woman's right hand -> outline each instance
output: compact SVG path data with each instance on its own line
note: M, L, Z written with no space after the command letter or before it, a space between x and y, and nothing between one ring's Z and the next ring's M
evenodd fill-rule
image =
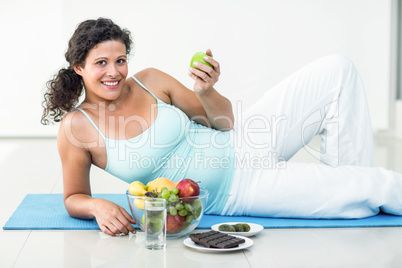
M63 179L63 195L65 206L69 215L72 217L82 219L91 219L95 218L101 230L108 235L114 236L131 232L135 232L134 226L130 225L136 223L125 209L110 201L98 198L92 198L91 191L89 174L92 163L92 155L88 148L88 142L96 141L93 136L87 134L90 132L85 128L86 120L88 121L84 114L78 111L73 111L64 117L57 137L58 149L62 163Z
M131 225L136 223L128 212L122 207L110 201L103 199L98 198L94 198L93 201L94 203L93 214L101 230L105 233L112 236L123 234L127 235L130 232L135 233L135 228Z

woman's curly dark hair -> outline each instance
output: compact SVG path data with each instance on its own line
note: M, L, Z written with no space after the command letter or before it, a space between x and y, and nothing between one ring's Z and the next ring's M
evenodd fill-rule
M73 35L69 41L68 48L65 57L70 67L61 69L53 78L47 82L47 91L44 95L44 100L42 104L44 109L41 121L42 124L46 125L50 123L49 121L60 122L65 114L73 110L77 104L83 91L83 84L82 77L74 71L74 66L84 66L86 58L91 49L101 42L113 40L124 42L126 49L126 54L129 55L131 50L132 41L130 32L126 29L122 29L111 20L103 18L95 20L87 20L79 24Z

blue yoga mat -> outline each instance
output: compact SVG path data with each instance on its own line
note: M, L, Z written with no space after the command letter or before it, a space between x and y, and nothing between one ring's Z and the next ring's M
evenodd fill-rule
M68 215L64 206L62 194L28 194L24 199L2 229L9 230L15 230L19 229L32 230L56 229L71 230L99 230L96 220L82 220L73 218ZM325 220L303 219L266 218L256 217L243 217L204 215L197 229L208 229L215 224L225 222L248 222L260 224L266 228L318 228L341 227L393 227L402 226L402 217L385 214L380 214L369 218L350 220ZM103 198L116 203L123 207L130 213L127 199L124 194L95 194L94 197Z

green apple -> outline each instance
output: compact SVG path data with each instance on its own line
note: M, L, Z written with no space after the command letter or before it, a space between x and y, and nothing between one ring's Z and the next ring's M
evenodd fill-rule
M195 53L191 60L191 62L190 66L194 68L198 69L200 68L195 67L193 63L195 62L199 62L208 66L213 67L212 65L204 60L205 55L206 56L210 58L213 58L205 53L201 52L196 52L198 53Z

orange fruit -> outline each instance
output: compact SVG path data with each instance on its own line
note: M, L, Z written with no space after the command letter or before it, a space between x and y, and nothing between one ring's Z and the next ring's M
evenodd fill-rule
M167 178L163 177L160 177L150 182L148 186L148 190L149 192L153 190L154 190L155 193L160 193L162 188L165 187L170 191L171 188L176 187L176 185L174 182Z

